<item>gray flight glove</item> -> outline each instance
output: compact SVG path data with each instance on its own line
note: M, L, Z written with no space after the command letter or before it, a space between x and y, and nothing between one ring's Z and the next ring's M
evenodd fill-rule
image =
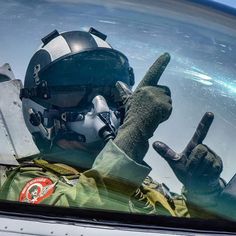
M214 153L211 149L204 145L202 143L205 138L212 123L214 118L214 114L208 111L203 117L200 122L192 138L182 153L177 153L170 148L165 144L161 142L157 141L153 143L153 147L168 163L172 169L179 181L183 183L184 187L184 193L188 201L198 205L214 205L217 198L224 186L224 182L220 177L223 167L222 161L220 157Z
M154 132L160 123L168 119L172 110L172 104L170 91L168 87L157 85L160 78L170 60L170 55L166 53L157 59L133 93L121 82L117 82L116 86L119 92L125 108L125 116L123 124L119 128L116 138L114 139L114 143L132 159L141 164L149 146L148 141L150 137L152 137Z

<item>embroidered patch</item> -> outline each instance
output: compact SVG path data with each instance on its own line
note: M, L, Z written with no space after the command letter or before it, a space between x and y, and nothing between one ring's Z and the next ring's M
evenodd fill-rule
M56 183L53 183L51 179L43 177L38 177L31 180L27 183L23 189L20 194L19 201L21 202L25 202L34 204L38 204L46 198L52 195L53 191L54 193Z

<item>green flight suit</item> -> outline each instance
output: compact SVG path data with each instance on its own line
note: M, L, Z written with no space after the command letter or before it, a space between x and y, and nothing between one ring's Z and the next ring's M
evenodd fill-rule
M0 194L0 199L6 200L27 202L30 203L69 207L78 207L115 210L129 212L140 212L150 214L156 214L188 217L188 211L186 207L184 199L180 196L176 195L173 199L169 199L159 184L154 182L147 177L151 169L146 163L139 164L131 159L111 141L105 147L97 157L91 169L81 172L69 166L55 164L51 164L43 160L36 160L32 163L24 164L8 172L8 177L1 189Z

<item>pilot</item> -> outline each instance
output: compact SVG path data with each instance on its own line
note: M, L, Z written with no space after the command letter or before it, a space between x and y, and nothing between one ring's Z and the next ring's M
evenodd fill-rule
M148 176L151 170L150 166L143 160L149 147L149 140L160 124L168 119L172 110L171 94L169 88L158 84L160 78L170 60L170 55L166 53L159 57L133 92L134 74L126 56L119 51L112 48L106 41L106 35L90 27L89 32L81 31L73 31L60 33L56 30L42 39L43 43L31 59L27 69L23 88L20 94L25 122L35 141L41 153L37 158L23 160L21 165L8 172L8 177L1 190L0 195L1 199L39 204L47 204L56 206L92 208L165 215L189 217L201 215L203 211L198 209L205 209L208 215L224 185L220 178L220 174L222 170L222 160L206 146L201 143L205 136L213 113L207 113L201 122L197 132L183 153L177 154L166 145L160 142L155 142L153 146L157 152L167 160L177 177L184 185L183 195L172 194L164 184L160 184L154 181ZM35 186L42 190L36 200L28 193ZM201 205L196 204L201 200Z

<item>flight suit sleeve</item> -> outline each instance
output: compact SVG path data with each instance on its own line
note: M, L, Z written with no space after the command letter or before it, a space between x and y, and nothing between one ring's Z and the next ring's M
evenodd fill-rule
M91 169L81 174L76 185L68 191L68 190L62 194L58 200L54 205L62 206L60 205L74 206L77 204L83 207L105 209L129 212L129 198L142 183L143 181L149 173L151 169L146 163L141 164L137 163L131 159L111 141L107 143L107 144L97 157Z
M130 158L116 145L110 140L106 146L101 152L96 159L91 170L85 173L87 176L90 171L95 171L99 172L102 177L105 184L109 189L120 192L124 192L128 195L131 196L134 192L142 183L151 171L151 167L144 162L141 165Z

